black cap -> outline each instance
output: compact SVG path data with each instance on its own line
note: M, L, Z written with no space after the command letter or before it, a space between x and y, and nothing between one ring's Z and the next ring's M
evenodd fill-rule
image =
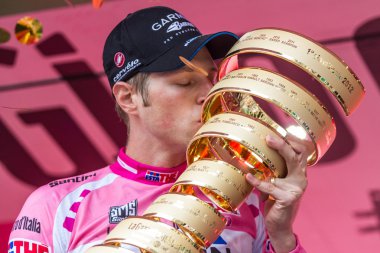
M140 10L129 15L114 28L108 37L105 44L103 54L103 66L112 87L116 82L127 80L139 72L159 72L175 70L185 65L178 57L181 56L189 60L193 59L200 49L206 46L214 59L222 58L237 40L238 36L229 32L222 32L206 35L202 35L195 26L176 11L167 7L157 6Z

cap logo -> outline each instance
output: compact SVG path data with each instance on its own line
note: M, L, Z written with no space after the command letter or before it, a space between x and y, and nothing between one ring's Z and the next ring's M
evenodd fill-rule
M119 81L125 76L133 70L135 69L142 64L139 59L134 59L136 60L132 60L127 63L124 68L123 68L114 76L113 80L116 84L117 81ZM124 55L123 56L124 58ZM123 62L124 64L124 61Z
M121 52L117 52L114 57L114 62L116 66L120 68L121 67L122 67L125 61L125 57L123 53Z
M194 25L189 22L181 22L181 23L177 21L173 23L168 27L167 32L168 33L173 31L177 31L183 29L181 28L189 26L194 27Z
M167 15L159 20L160 21L155 22L152 26L152 30L157 31L159 30L167 24L173 21L174 20L183 19L184 17L180 14L176 13L172 13L172 14Z

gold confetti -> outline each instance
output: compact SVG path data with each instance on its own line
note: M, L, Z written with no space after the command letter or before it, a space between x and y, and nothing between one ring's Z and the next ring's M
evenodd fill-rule
M38 20L31 17L26 16L18 21L15 28L15 34L18 41L23 44L28 45L34 44L38 42L41 39L43 30L42 24Z

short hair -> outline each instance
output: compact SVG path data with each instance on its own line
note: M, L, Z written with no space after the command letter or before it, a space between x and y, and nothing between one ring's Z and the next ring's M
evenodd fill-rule
M128 80L126 82L133 86L131 87L136 90L138 94L142 95L143 105L145 106L149 106L150 104L149 100L148 85L148 81L150 74L151 73L143 72L139 72ZM127 134L129 135L130 128L129 123L129 118L127 114L122 109L116 101L115 103L115 110L117 113L120 119L123 121L127 128Z

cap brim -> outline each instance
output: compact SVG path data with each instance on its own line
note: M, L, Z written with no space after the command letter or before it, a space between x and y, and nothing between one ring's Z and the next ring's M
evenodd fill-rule
M159 72L170 71L175 70L184 66L184 63L179 59L179 55L191 61L196 55L203 47L207 47L213 59L218 59L224 57L231 47L235 44L239 37L233 33L227 32L220 32L215 34L203 35L196 38L191 42L185 41L177 46L172 48L166 52L157 59L148 65L144 67L139 70L141 72Z

